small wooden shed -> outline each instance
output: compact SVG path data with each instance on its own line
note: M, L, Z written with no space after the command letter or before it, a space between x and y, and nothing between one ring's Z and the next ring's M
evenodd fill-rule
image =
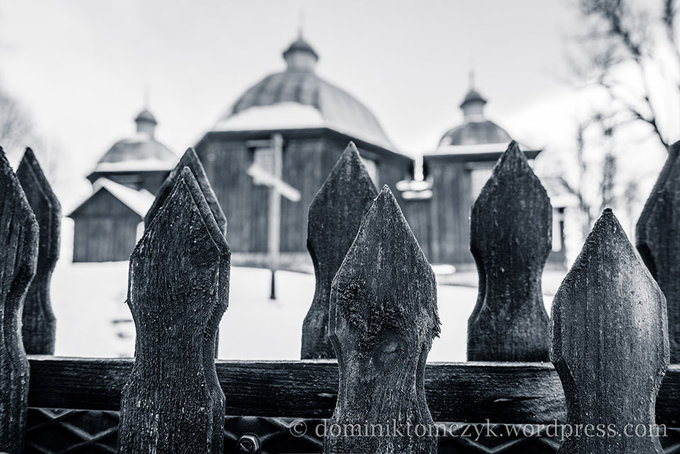
M141 232L141 225L146 212L153 202L154 196L146 189L136 190L107 179L96 180L94 193L67 216L74 220L74 235L73 262L99 262L128 260Z

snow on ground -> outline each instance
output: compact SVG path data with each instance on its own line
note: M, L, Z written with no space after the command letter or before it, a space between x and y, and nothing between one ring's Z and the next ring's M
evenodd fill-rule
M58 264L52 280L52 301L57 320L56 354L64 356L113 357L120 356L132 356L134 349L134 326L126 303L128 262L90 263L72 263L62 259ZM235 267L231 270L230 305L221 322L219 357L226 359L299 359L301 326L314 294L314 275L281 271L277 273L278 300L269 300L269 270ZM441 337L435 340L429 356L429 361L464 361L466 356L466 323L477 298L477 289L469 286L439 285L438 290L438 304L442 327ZM546 296L545 301L548 308L552 298Z
M51 288L52 304L57 321L55 354L61 356L94 357L133 356L135 331L129 310L125 303L127 292L128 262L86 263L72 263L73 221L64 217L62 225L61 257L54 271ZM219 357L223 359L299 359L302 323L313 298L315 283L314 275L282 271L277 272L277 300L269 300L270 272L265 269L232 267L230 283L230 303L220 325ZM452 267L435 267L438 281L449 285L438 285L438 308L442 324L440 337L434 341L428 361L466 361L467 321L477 299L477 271L452 273ZM548 312L554 294L563 276L564 271L545 271L543 278L544 301Z

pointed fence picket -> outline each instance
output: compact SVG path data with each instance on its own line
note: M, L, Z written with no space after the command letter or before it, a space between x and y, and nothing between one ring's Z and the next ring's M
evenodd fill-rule
M56 321L52 309L50 295L50 284L53 271L59 256L61 212L61 206L41 168L32 150L27 148L17 170L17 176L39 226L39 240L37 266L36 274L30 286L24 302L22 321L22 335L24 347L27 354L54 354L56 331Z
M356 235L363 216L377 195L377 191L362 161L356 146L350 142L310 205L308 219L308 235L307 246L314 265L316 285L313 301L303 323L301 359L336 358L328 334L328 327L331 285L333 279Z
M35 273L38 259L38 224L18 179L9 164L1 147L0 150L0 228L0 296L0 452L17 453L23 452L29 381L29 366L21 339L20 319L23 302Z
M550 245L550 202L515 143L510 145L474 207L472 247L480 269L479 303L471 320L470 357L487 362L424 364L438 326L435 277L388 188L378 195L353 146L348 147L315 200L309 215L309 250L315 262L317 287L303 337L303 357L330 357L337 351L339 360L265 361L216 361L213 356L217 327L228 302L230 252L224 236L226 222L195 153L189 149L165 183L146 220L146 230L131 258L128 302L137 328L136 359L94 359L23 355L18 316L36 266L41 269L42 238L58 229L49 188L30 152L26 154L16 177L0 152L0 238L6 245L0 252L0 452L21 453L26 407L120 410L119 452L257 452L256 447L278 437L224 437L224 415L325 418L346 432L326 431L325 452L359 452L432 453L437 451L437 433L432 433L432 420L515 424L569 422L571 428L596 423L680 426L680 366L668 366L667 326L663 295L630 246L611 212L603 215L555 298L553 310L553 363L516 361L545 361L550 336L540 294L540 276ZM638 224L640 250L668 298L671 320L673 257L662 248L675 248L676 146ZM563 442L562 453L589 452L600 454L661 452L656 437L575 437ZM51 449L42 440L29 448L46 453L101 446L92 441L67 449L59 439ZM502 445L492 439L487 450L534 452L512 441ZM36 278L45 294L49 301L49 279ZM365 431L361 437L347 436L346 429ZM408 425L426 430L408 436ZM69 426L69 435L87 436ZM667 443L669 452L677 452L680 446Z
M176 177L173 190L151 221L131 257L128 302L135 322L137 337L134 368L122 395L119 452L131 454L157 452L211 453L223 451L224 396L218 382L213 358L215 335L220 320L227 306L230 254L227 243L191 170L186 166Z
M551 358L563 383L567 406L569 430L574 430L561 446L560 453L635 454L654 454L662 452L656 431L655 404L660 385L669 363L669 350L665 299L659 287L638 257L613 213L608 208L596 223L575 263L560 287L553 302L552 321L552 347ZM590 433L586 432L586 426L592 426Z
M666 162L648 199L636 227L636 243L641 256L662 290L667 300L669 336L670 344L670 360L672 364L680 363L680 141L670 147Z
M196 180L215 220L223 234L226 234L227 224L227 220L208 179L203 166L194 149L188 148L177 164L170 173L161 186L157 194L151 207L144 218L145 226L148 226L156 215L172 192L176 182L185 167L188 167Z
M547 361L549 349L549 319L543 303L541 283L543 269L551 249L552 229L552 208L548 196L539 179L533 172L519 146L513 141L497 163L490 177L473 206L471 216L471 251L475 259L479 275L478 300L468 322L468 361Z
M338 435L331 429L325 437L324 453L370 452L375 453L433 454L437 452L436 432L431 434L434 424L427 405L424 386L425 365L433 338L439 335L440 324L437 312L436 286L434 274L407 223L391 191L385 186L363 219L358 232L332 283L330 307L330 338L338 355L339 377L338 401L329 426L345 429L355 426L371 432L347 435L342 429Z

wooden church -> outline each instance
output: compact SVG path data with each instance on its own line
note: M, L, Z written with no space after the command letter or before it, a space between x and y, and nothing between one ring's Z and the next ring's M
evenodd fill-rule
M414 161L396 149L371 111L352 95L317 74L318 53L300 36L283 53L285 69L267 76L245 91L195 147L228 220L227 236L232 252L232 262L236 264L263 265L267 263L269 244L274 241L268 229L272 206L280 204L280 259L283 267L311 263L306 247L306 232L308 208L315 194L350 141L355 143L376 185L381 186L385 184L392 186L409 175ZM272 192L272 179L281 194L280 201Z
M377 119L367 107L346 91L329 82L317 73L319 54L301 35L282 53L286 68L267 76L246 90L194 147L228 221L227 236L232 252L232 264L240 265L293 268L308 268L311 263L306 247L308 206L350 140L356 144L362 159L377 187L387 184L392 188L424 252L432 264L451 264L461 269L475 266L469 247L469 218L472 204L491 173L494 165L512 139L504 129L484 116L485 98L472 86L460 105L463 122L447 131L434 149L424 154L420 178L414 178L414 159L402 153L391 143ZM70 215L75 221L74 261L127 260L139 235L140 224L151 200L177 159L174 153L155 139L156 119L147 109L136 117L137 135L115 143L88 177L94 186L94 193ZM542 179L554 206L553 252L548 262L565 265L563 213L568 195L558 182ZM531 162L542 150L521 146Z
M88 177L93 186L93 193L67 216L74 220L74 241L73 262L98 262L127 260L141 234L143 218L154 199L154 195L176 163L177 157L170 149L155 138L156 118L145 108L135 119L136 127L136 135L118 141L104 154Z
M487 101L475 88L471 79L471 86L460 105L464 121L444 133L435 149L425 153L422 162L422 179L401 182L398 186L404 199L403 208L411 226L430 262L437 264L454 264L458 269L474 268L474 260L470 250L470 213L473 204L491 174L497 161L513 139L505 129L486 117L484 108ZM553 247L547 263L564 266L566 259L564 244L564 212L566 207L573 203L573 197L559 180L543 177L541 181L551 199L553 206ZM520 144L520 147L531 164L542 150Z

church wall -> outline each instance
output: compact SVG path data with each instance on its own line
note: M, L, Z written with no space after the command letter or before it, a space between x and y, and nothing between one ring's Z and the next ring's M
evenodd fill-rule
M251 152L248 148L245 140L218 140L214 139L203 141L197 146L196 151L204 166L208 177L225 214L227 218L227 236L232 252L266 252L267 244L268 188L253 184L252 179L246 172L252 161Z
M426 257L430 260L431 254L431 250L430 246L431 240L431 206L432 200L431 199L420 199L404 200L401 204L404 215L409 225Z
M255 185L246 172L253 159L253 150L248 148L248 140L267 140L272 132L255 132L247 135L241 134L207 135L195 148L204 166L207 174L228 220L227 236L232 252L251 254L255 262L264 258L260 253L266 253L268 240L267 234L269 191L268 187ZM283 165L283 179L301 192L301 201L293 202L283 198L281 206L281 253L296 253L306 257L307 220L309 205L349 142L351 138L331 131L284 132ZM396 182L404 178L408 171L411 159L398 155L380 151L369 145L357 142L360 153L378 164L378 186L388 184L402 204L401 195L394 189Z
M442 157L425 157L433 182L433 195L430 206L431 225L430 258L431 263L473 264L474 260L469 250L469 219L472 203L470 190L471 186L471 177L470 172L462 161L450 161Z
M283 155L283 179L301 192L301 201L293 202L286 199L282 199L281 242L281 252L305 252L306 248L308 209L314 197L342 152L336 144L324 138L319 137L307 139L302 138L285 140Z

